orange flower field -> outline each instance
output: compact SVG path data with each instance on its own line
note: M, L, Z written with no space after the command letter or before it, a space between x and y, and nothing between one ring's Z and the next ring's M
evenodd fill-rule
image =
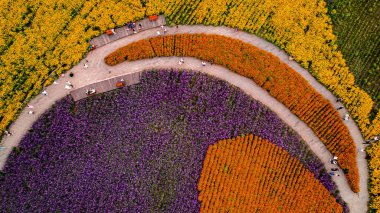
M298 159L290 156L286 151L264 139L249 134L248 136L219 141L208 148L198 185L198 189L200 193L198 198L201 203L201 212L280 212L317 212L321 210L324 212L343 212L342 206L335 201L334 197L330 195L328 191L319 181L314 178L312 173L301 164Z
M356 146L341 118L330 102L317 92L302 76L271 54L239 40L217 35L191 34L179 34L181 35L161 36L139 41L120 48L106 57L105 62L109 65L114 65L126 60L131 61L148 58L167 56L182 56L195 57L203 60L212 61L254 81L258 85L265 89L274 97L281 102L309 126L324 143L329 151L339 158L339 165L346 172L346 176L351 187L354 192L359 192L359 177L356 159Z

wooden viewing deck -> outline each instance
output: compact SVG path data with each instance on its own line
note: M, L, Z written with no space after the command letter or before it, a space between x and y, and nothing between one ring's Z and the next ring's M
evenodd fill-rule
M123 79L126 86L136 84L140 82L140 73L138 72L111 78L90 84L86 86L70 91L71 96L73 97L74 101L77 101L94 95L113 90L118 88L116 84ZM166 21L164 15L159 15L157 20L151 22L148 18L135 22L136 26L135 28L136 32L135 34L132 29L128 30L127 25L119 28L114 28L115 35L108 35L105 33L97 37L92 39L89 43L96 46L98 48L117 40L128 36L133 35L143 31L166 25ZM95 89L96 93L91 95L87 95L86 91L91 89ZM140 31L139 29L139 24L143 25Z
M119 28L115 28L114 30L116 34L112 35L108 35L105 33L97 37L92 39L89 43L96 46L96 47L100 47L117 40L134 34L133 30L127 30L127 25ZM166 21L164 15L160 15L156 21L150 21L148 17L140 21L134 22L136 23L136 27L135 28L137 33L142 31L147 30L164 25L166 25ZM138 28L139 24L141 24L143 28L140 31Z
M122 78L125 85L123 86L128 86L139 83L140 81L140 76L141 72L135 72L137 73L132 73L115 77L96 82L77 89L70 91L71 96L73 97L74 101L77 101L91 96L109 91L119 88L116 84L119 82L122 82ZM86 95L86 91L91 89L95 89L96 93L91 95Z

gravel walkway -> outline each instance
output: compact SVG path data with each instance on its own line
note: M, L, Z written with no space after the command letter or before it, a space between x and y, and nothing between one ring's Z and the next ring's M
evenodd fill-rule
M328 161L333 157L323 144L307 125L290 112L285 106L272 97L264 90L256 85L250 80L244 77L238 75L221 66L208 64L203 67L200 60L192 58L184 58L186 62L182 65L178 64L179 57L170 57L149 59L132 62L125 62L112 67L105 65L104 61L104 57L118 48L139 40L150 37L157 36L157 30L164 31L159 28L144 31L118 40L96 49L86 56L88 68L84 67L85 60L70 70L74 75L73 79L67 76L62 77L56 81L59 84L53 84L46 89L48 95L44 97L41 93L28 104L35 107L32 109L25 108L18 118L9 129L14 135L3 138L2 145L6 149L0 152L0 168L3 168L7 157L11 151L12 147L17 145L23 136L42 113L48 109L59 99L69 94L70 90L64 89L64 84L69 79L74 86L74 89L85 86L89 84L128 73L140 72L147 69L156 68L180 68L197 70L217 77L226 81L240 88L255 99L258 100L267 106L298 133L309 145L316 155L324 162L326 169L332 168ZM167 27L167 34L186 33L194 33L217 34L239 39L245 42L267 51L275 55L282 61L304 76L315 89L326 98L336 107L340 106L333 95L313 78L308 71L303 69L295 61L289 61L289 56L277 47L266 41L251 34L225 27L195 26L179 26L179 28L171 28ZM363 139L359 130L354 121L350 120L345 122L358 148L358 158L357 158L360 176L360 193L356 194L351 191L344 175L332 178L337 184L343 198L348 204L351 212L367 212L367 203L369 199L367 186L368 174L368 170L364 152L359 151L364 148L362 143ZM345 110L340 110L341 116L348 112ZM31 110L35 112L31 115L27 113Z

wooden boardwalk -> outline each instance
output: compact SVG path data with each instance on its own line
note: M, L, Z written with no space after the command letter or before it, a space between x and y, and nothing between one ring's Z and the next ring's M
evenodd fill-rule
M125 82L125 86L127 86L139 83L140 81L141 72L135 72L137 73L132 73L115 77L96 82L77 89L70 91L71 96L73 97L74 101L77 101L94 95L117 89L116 83L121 81ZM95 89L96 93L92 95L88 95L87 96L86 91L91 89Z
M100 47L117 40L134 34L133 30L127 30L127 26L122 26L124 27L116 28L115 31L116 34L110 36L106 34L105 33L97 37L92 39L89 43L96 46L96 47ZM150 21L148 17L140 21L134 22L136 23L136 27L135 28L137 33L143 31L162 26L162 25L166 25L166 21L164 15L160 15L156 21ZM143 28L140 31L138 28L139 24L141 24Z

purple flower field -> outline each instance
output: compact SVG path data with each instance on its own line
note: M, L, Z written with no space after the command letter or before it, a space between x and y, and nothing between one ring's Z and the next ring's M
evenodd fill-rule
M292 155L298 157L305 166L335 195L336 186L323 168L322 164L314 154L310 152L298 135L281 121L273 112L238 89L222 81L200 73L176 71L152 71L143 73L140 84L102 94L82 100L76 103L69 97L62 99L39 119L8 159L5 169L0 175L1 208L2 212L28 212L32 211L45 212L60 211L67 212L92 211L106 212L199 212L197 183L208 146L220 140L244 134L252 133L268 140L282 147Z

